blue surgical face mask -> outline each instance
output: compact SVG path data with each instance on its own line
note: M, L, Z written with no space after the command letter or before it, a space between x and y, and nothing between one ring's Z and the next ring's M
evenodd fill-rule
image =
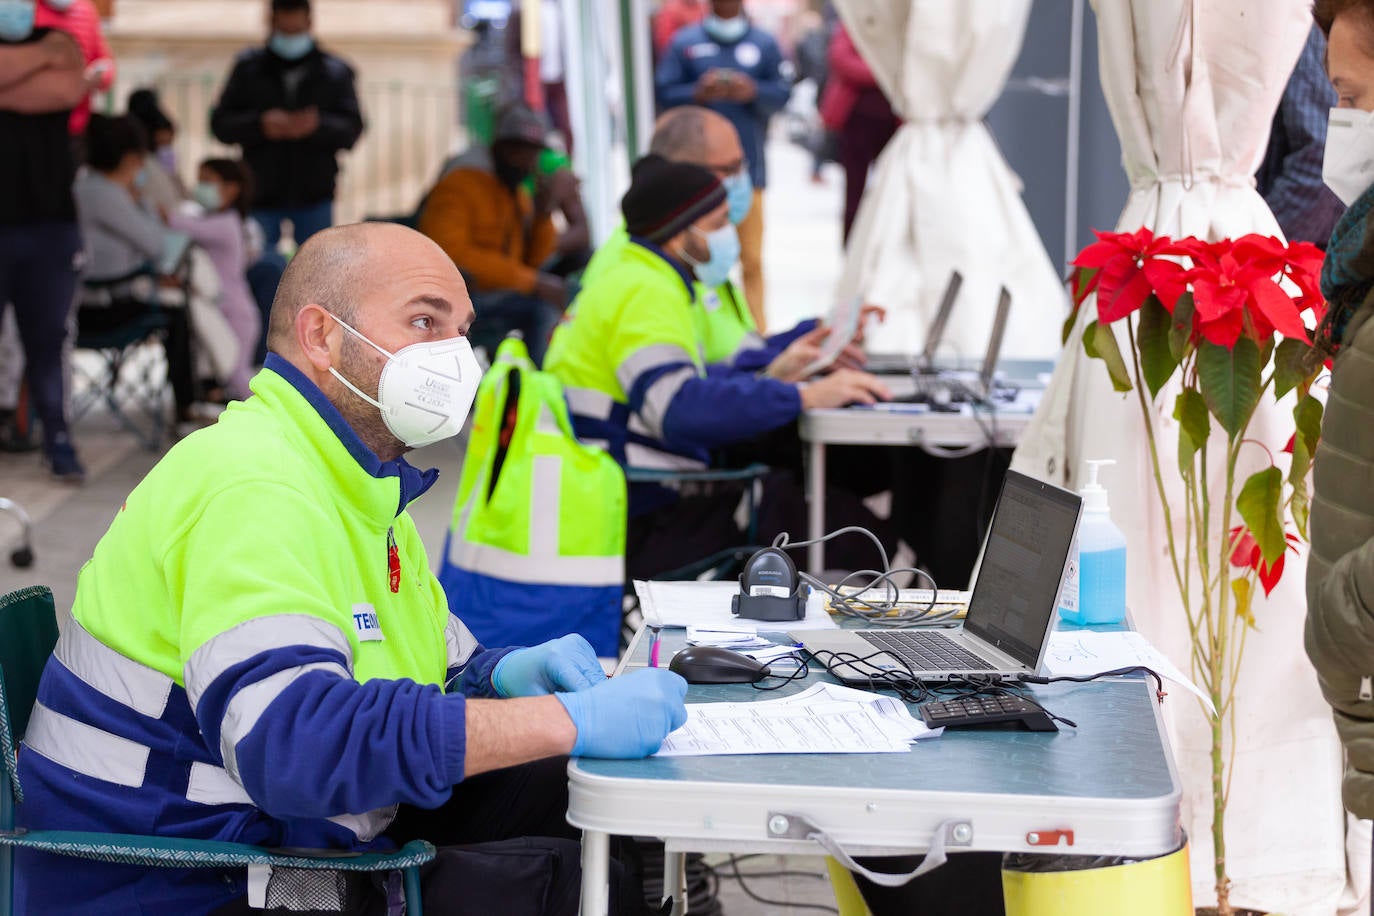
M726 178L722 182L727 194L728 216L732 224L738 225L744 221L751 209L754 189L749 171L746 166L737 173Z
M739 261L741 250L739 238L733 222L709 233L703 232L695 227L690 228L706 241L709 255L705 262L695 262L684 249L682 256L693 268L697 279L707 287L713 289L722 285L728 280L730 272Z
M33 31L35 12L35 0L0 0L0 41L11 42L21 41L29 37Z
M712 14L704 19L703 26L708 35L716 41L725 44L733 44L744 38L749 28L749 21L742 15L728 19L723 19Z
M290 34L274 31L269 39L268 46L271 51L279 57L289 61L295 61L303 58L314 49L314 38L307 32Z
M134 175L133 182L134 189L142 189L148 184L148 167L146 164Z
M218 185L208 182L199 182L191 191L191 197L207 211L212 213L217 212L223 207L223 196Z

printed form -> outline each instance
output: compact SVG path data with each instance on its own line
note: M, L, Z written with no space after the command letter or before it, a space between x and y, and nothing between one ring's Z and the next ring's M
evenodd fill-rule
M688 722L670 734L655 756L686 756L802 753L900 753L908 751L913 741L942 734L940 729L931 730L896 699L838 685L818 684L800 693L780 699L758 702L687 704Z

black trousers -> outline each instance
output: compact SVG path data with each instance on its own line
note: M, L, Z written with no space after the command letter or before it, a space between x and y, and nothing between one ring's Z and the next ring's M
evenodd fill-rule
M456 786L450 801L433 811L403 805L386 835L399 845L423 838L439 847L436 859L421 868L423 908L428 916L577 916L580 898L580 831L567 824L567 757L558 757L471 777ZM614 863L612 913L635 916L645 913L642 880L632 843L620 843L612 852L629 860L624 866ZM349 916L386 916L389 876L374 875L351 882ZM265 911L249 909L244 899L217 910L213 916L247 916Z

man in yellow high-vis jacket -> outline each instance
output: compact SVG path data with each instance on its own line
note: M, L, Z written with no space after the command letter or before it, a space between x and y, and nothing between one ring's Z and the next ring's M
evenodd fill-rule
M685 720L683 680L662 668L607 680L591 648L576 635L531 648L485 649L450 611L407 508L438 476L407 464L404 453L459 431L481 374L463 334L474 315L458 271L437 245L399 225L371 224L325 230L302 246L284 276L272 309L267 367L252 380L254 396L176 446L129 496L81 573L72 618L44 672L19 763L25 797L17 819L26 828L131 833L352 851L423 836L444 847L423 873L424 909L436 914L576 913L579 882L577 833L566 825L566 754L639 758ZM250 887L243 869L145 869L18 852L16 911L49 914L99 912L246 913ZM357 914L386 911L386 886L355 880L337 912Z

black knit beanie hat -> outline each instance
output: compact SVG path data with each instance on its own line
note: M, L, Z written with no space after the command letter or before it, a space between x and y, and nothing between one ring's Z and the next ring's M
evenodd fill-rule
M726 192L720 180L708 170L692 164L670 161L656 154L649 154L640 159L633 168L631 184L620 204L629 233L659 244L672 238L699 219L722 205L726 199Z

